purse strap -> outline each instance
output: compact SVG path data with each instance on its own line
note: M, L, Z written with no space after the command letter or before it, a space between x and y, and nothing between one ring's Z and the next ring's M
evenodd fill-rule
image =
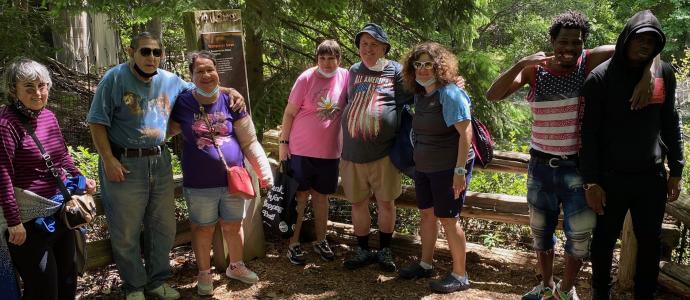
M214 127L210 120L206 111L202 104L198 102L198 100L197 99L197 103L199 103L199 108L203 118L211 134L211 138L214 146L218 152L219 156L221 159L222 163L226 170L230 169L229 168L227 162L224 156L216 139L217 134Z
M59 189L64 199L64 201L68 201L71 197L71 196L64 183L60 178L58 169L55 166L50 155L46 151L37 137L34 129L28 117L24 116L21 112L17 112L20 119L39 150L46 166L50 172L52 176L56 181Z

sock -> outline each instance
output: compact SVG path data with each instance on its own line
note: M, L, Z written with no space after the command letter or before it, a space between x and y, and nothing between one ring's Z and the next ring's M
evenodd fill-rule
M433 269L433 266L432 265L422 261L421 260L419 264L423 269L428 270Z
M357 236L358 246L363 249L368 250L369 250L369 246L368 244L369 238L369 234L368 234L364 236Z
M468 278L465 276L458 275L457 273L453 272L450 274L457 280L463 283L468 283Z
M289 248L292 249L296 246L300 245L300 243L298 242L294 243L289 244Z
M390 247L391 242L393 233L389 233L381 232L380 230L379 234L380 240L379 244L381 249L388 248Z

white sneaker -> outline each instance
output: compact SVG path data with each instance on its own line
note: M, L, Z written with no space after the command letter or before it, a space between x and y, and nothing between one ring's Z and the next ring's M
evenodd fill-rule
M230 264L226 270L226 275L230 278L235 279L248 284L252 284L258 282L259 279L256 273L247 268L243 262L234 264Z
M147 291L148 295L156 297L160 300L175 300L180 298L180 296L179 292L174 289L166 283L163 283L158 287L152 290Z
M143 292L141 291L134 291L136 292L131 292L126 294L126 300L145 300L145 297Z
M574 285L573 286L570 290L566 292L561 290L560 286L562 281L559 281L556 286L555 289L555 294L558 299L563 300L579 300L579 296L577 294L576 289Z

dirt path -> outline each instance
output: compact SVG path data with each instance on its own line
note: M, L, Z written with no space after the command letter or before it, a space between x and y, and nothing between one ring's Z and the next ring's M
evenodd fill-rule
M471 289L447 295L435 295L429 290L428 285L431 279L425 279L409 281L396 278L394 273L381 272L377 265L372 265L356 271L348 271L342 267L342 262L347 255L348 245L337 245L333 247L337 257L335 262L322 262L312 250L306 255L310 263L304 267L292 266L285 257L283 252L270 244L266 258L255 260L248 263L249 267L255 271L261 279L258 284L249 285L229 279L220 273L213 274L216 284L215 295L211 297L200 297L196 295L195 279L196 271L190 246L178 247L171 256L173 267L173 277L170 282L182 293L184 299L421 299L519 299L521 293L528 290L537 282L531 265L510 263L507 259L509 253L518 251L501 249L489 250L480 246L475 247L468 254L468 271L472 285ZM80 280L81 299L118 299L120 295L116 288L120 283L113 266L107 269L89 273L86 277ZM585 271L578 279L578 293L584 296L589 294L589 272ZM438 272L436 279L448 272L449 261L443 259L435 262ZM395 257L399 267L414 261L415 257Z

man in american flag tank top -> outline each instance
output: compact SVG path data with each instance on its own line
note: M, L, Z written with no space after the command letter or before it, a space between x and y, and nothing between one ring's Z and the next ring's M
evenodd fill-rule
M553 50L552 55L539 52L523 58L497 78L487 92L487 99L497 101L505 98L527 84L531 87L527 96L533 117L530 144L530 160L528 170L528 191L527 198L530 209L530 223L542 281L530 291L523 295L522 299L579 299L575 287L575 281L583 260L589 256L589 246L596 221L596 215L588 206L584 196L583 181L577 170L580 145L580 127L583 105L580 90L590 70L611 57L615 47L611 45L600 46L593 49L583 49L589 33L590 25L585 16L579 12L568 11L555 17L549 30L550 40ZM562 208L564 218L565 244L565 268L562 281L556 284L553 279L554 245L556 241L554 234ZM646 105L650 77L642 77L639 90L631 102L631 109L638 109Z

